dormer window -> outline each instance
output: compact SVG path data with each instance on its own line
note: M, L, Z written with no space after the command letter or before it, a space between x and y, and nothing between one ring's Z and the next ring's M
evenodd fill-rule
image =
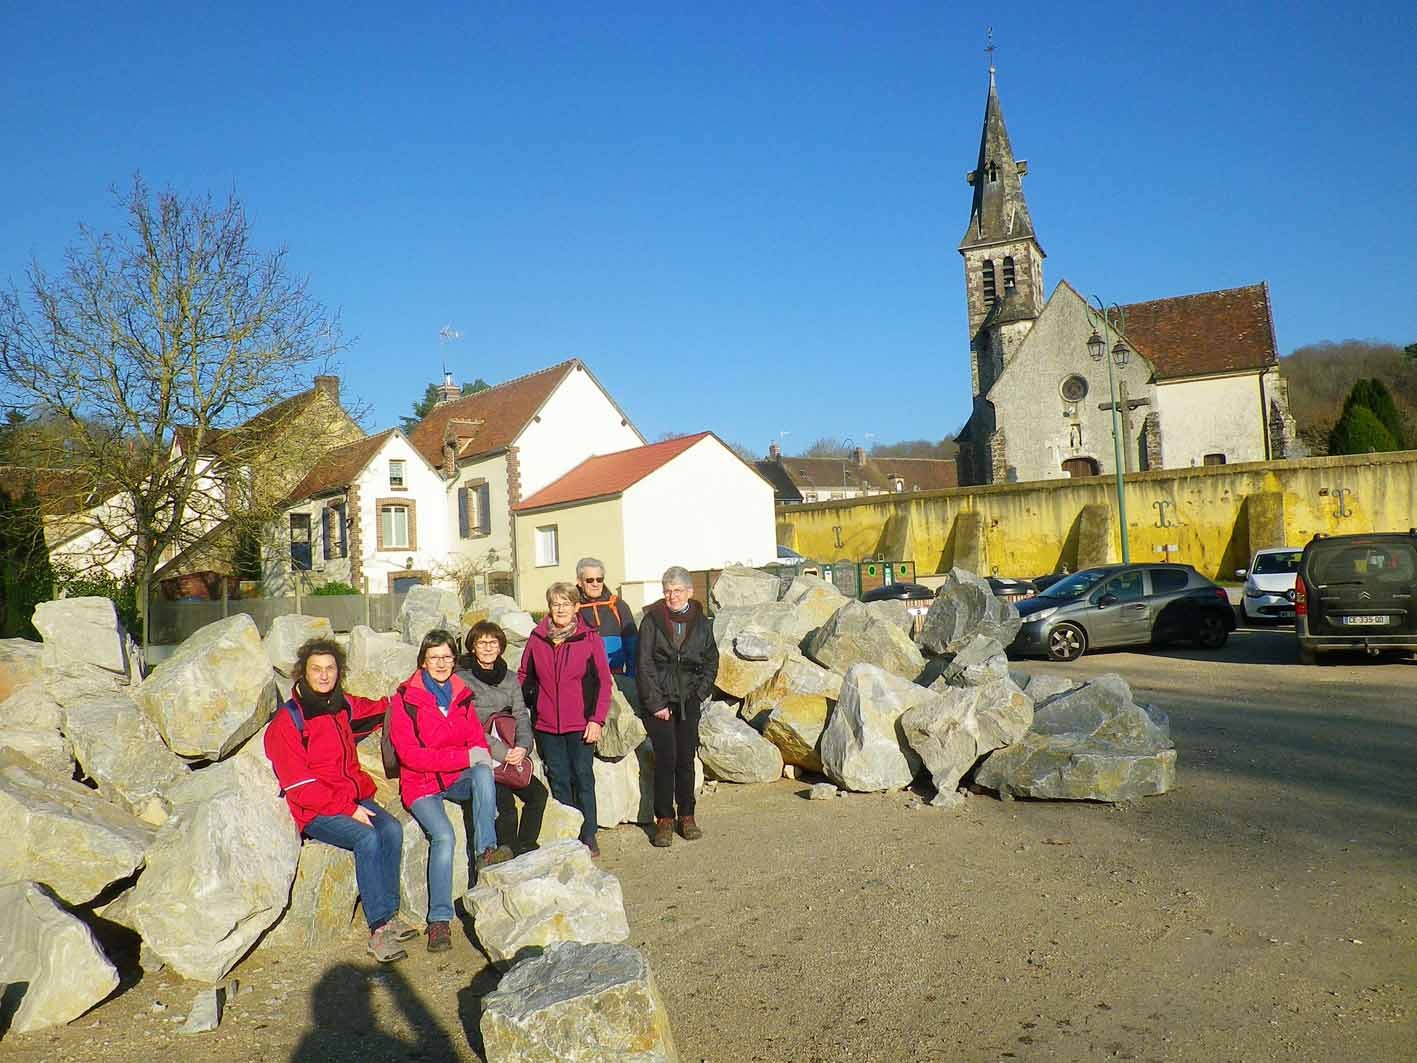
M985 260L982 267L982 283L983 297L986 307L992 305L996 297L996 283L995 268L993 260Z
M406 489L405 474L405 461L401 459L390 459L389 464L389 487L393 490L401 490Z

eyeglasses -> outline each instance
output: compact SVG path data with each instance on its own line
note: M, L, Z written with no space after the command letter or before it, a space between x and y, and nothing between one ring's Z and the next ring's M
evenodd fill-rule
M455 660L454 656L450 655L436 655L430 654L425 657L425 663L447 663Z
M500 642L496 639L482 639L475 642L473 646L480 648L496 648L500 649Z
M583 576L581 578L581 582L589 584L593 583L596 584L603 584L606 578L602 577L593 577Z

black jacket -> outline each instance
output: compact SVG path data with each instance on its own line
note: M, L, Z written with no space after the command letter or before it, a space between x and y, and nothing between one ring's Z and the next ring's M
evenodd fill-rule
M676 648L672 634L672 620L662 599L645 608L640 625L636 679L639 693L640 715L648 715L666 707L677 708L687 705L697 705L712 694L718 667L718 650L713 637L712 626L698 602L690 599L687 621L688 628L682 645Z

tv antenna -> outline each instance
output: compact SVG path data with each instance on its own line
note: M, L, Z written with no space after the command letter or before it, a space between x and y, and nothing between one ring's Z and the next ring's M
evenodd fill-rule
M453 329L450 322L438 330L440 357L445 380L449 375L444 347L447 342L456 341L462 339L462 333L458 330Z

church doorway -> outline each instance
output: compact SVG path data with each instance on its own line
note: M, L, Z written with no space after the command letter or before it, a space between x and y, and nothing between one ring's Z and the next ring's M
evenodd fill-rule
M1090 477L1100 475L1101 469L1097 460L1089 457L1076 457L1065 460L1062 464L1062 469L1069 477L1076 478Z

